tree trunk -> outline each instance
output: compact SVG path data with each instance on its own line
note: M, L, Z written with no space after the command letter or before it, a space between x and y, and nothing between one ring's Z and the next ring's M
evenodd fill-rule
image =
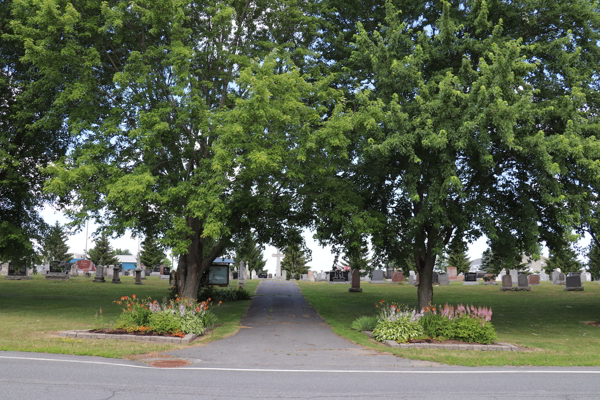
M417 270L419 274L419 283L417 293L417 310L420 310L427 306L432 305L433 301L432 275L436 256L426 256L424 259L419 257L417 260Z

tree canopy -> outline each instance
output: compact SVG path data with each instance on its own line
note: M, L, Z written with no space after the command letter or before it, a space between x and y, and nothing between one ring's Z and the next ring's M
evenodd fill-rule
M266 264L266 259L263 259L263 255L264 247L259 244L251 235L247 235L244 239L240 241L236 247L235 251L234 264L236 268L239 268L241 261L245 262L245 266L251 271L253 270L257 272L263 271Z
M119 260L115 256L113 251L110 245L108 235L103 231L95 240L95 247L88 250L90 260L95 264L104 266L111 265L119 265Z
M151 235L147 235L142 244L142 249L140 255L140 260L143 265L150 269L161 265L163 260L166 256L163 250L157 241L156 238Z
M69 251L69 247L66 242L67 240L67 233L64 227L57 221L54 226L50 226L44 238L42 255L45 261L51 262L52 261L56 261L67 262L71 260L73 255Z
M296 243L291 243L283 249L284 258L281 262L281 269L287 271L289 279L299 279L300 275L308 273L309 268L306 264L311 261L311 255L310 250L303 245Z

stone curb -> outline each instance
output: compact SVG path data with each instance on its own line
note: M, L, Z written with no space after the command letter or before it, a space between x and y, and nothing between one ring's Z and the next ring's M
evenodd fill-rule
M414 343L400 344L392 340L387 340L382 343L388 347L408 349L435 349L458 350L496 351L518 351L517 347L513 345L505 343L499 343L490 345L470 344L450 344L428 343ZM371 338L372 338L372 331L361 331Z
M183 338L177 337L153 336L143 336L123 334L113 334L91 333L87 331L82 331L75 330L60 332L61 337L77 338L82 339L98 339L121 340L127 340L168 343L177 344L190 344L192 341L199 336L195 334L186 334Z

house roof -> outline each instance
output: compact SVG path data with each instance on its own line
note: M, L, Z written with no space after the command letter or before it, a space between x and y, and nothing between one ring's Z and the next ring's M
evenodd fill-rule
M130 255L116 255L116 257L119 261L121 263L137 263L137 259L136 256Z

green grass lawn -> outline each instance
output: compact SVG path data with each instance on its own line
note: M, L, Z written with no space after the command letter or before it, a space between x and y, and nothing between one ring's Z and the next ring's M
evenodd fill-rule
M152 342L100 340L84 340L60 337L58 332L68 330L80 330L113 326L122 308L112 302L121 296L135 294L141 298L149 296L160 301L169 294L168 280L161 280L157 277L149 277L143 281L143 285L135 285L132 277L121 277L122 284L102 283L94 283L92 278L76 277L64 282L47 281L41 276L34 276L32 280L22 281L13 281L0 278L0 350L54 353L122 358L139 354L171 350L186 346L159 344ZM219 326L203 339L204 342L221 338L235 333L239 327L239 321L247 310L251 301L237 301L213 307L213 311L219 319ZM255 292L258 281L248 281L245 286L251 293Z
M404 349L391 349L370 339L363 334L352 330L350 326L353 320L364 315L377 315L375 304L381 300L393 301L416 306L416 287L408 285L386 284L374 285L362 282L363 293L349 293L347 285L329 285L323 282L297 282L307 300L332 328L335 333L359 344L379 350L387 351L403 357L469 366L531 365L536 366L600 366L600 327L587 326L583 321L600 321L600 286L594 282L585 282L585 292L564 292L562 287L546 282L533 288L531 292L500 292L500 286L468 286L456 284L434 288L434 303L467 304L493 307L492 322L497 331L498 341L522 346L532 350L525 352L494 352Z

